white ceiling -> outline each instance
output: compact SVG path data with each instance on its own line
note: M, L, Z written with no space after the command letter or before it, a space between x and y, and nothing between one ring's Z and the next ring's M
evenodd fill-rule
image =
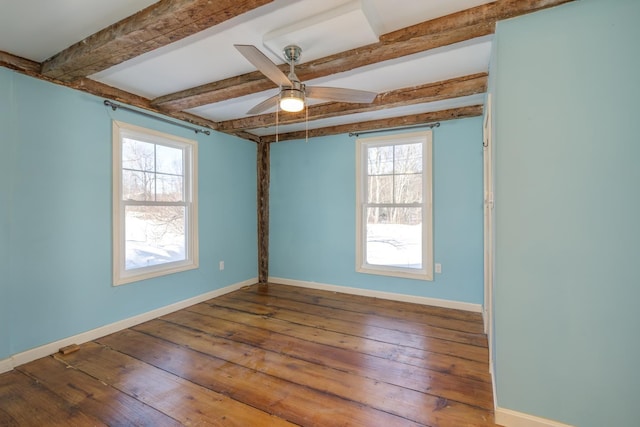
M486 0L277 0L194 35L112 67L89 77L98 81L150 99L207 83L251 72L256 69L232 46L236 44L250 44L260 48L276 65L285 62L263 45L263 37L275 34L283 41L290 37L301 37L295 42L303 48L301 63L355 48L354 44L369 44L372 32L381 35L425 21L490 2ZM0 0L0 50L22 57L40 62L101 29L122 19L155 2L150 0ZM485 37L460 44L380 63L305 83L384 92L481 72L488 71L492 37ZM273 90L195 108L188 111L214 121L222 121L246 116L246 111L261 101L277 92L275 84ZM366 29L359 14L352 22L325 20L313 30L313 19L340 7L351 7L353 1L360 2L370 27ZM430 111L483 102L480 96L469 99L442 101L433 105L405 107L410 110ZM404 114L402 110L390 109L366 114L368 120ZM353 116L329 119L330 124L349 123ZM288 125L286 130L303 130L305 124ZM295 26L302 22L303 30L288 31L285 27ZM310 123L308 127L318 127L323 123ZM267 134L267 130L256 130L255 134Z

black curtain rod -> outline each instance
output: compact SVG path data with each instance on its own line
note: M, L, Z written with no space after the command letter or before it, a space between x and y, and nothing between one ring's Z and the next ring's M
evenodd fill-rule
M398 127L383 129L368 131L359 132L355 132L349 133L350 137L363 135L390 131L398 129L399 130L412 129L423 128L427 127L432 129L440 126L440 122L434 122L436 123L431 123L419 125L403 127Z
M108 100L104 100L104 105L111 107L113 111L117 110L119 108L161 121L183 127L192 130L196 133L202 133L210 136L210 131L205 129L205 130L177 121L171 120L161 117L123 105L119 104L113 102Z

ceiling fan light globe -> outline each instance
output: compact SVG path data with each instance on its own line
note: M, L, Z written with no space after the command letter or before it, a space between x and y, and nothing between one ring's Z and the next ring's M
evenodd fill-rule
M280 101L280 107L283 111L292 112L299 112L305 107L304 98L302 91L295 89L284 89L281 94Z
M283 111L292 112L297 112L301 111L304 107L304 102L297 98L283 98L280 102L280 107Z

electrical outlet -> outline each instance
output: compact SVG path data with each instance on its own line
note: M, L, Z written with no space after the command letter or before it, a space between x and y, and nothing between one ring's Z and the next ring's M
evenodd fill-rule
M436 263L435 266L435 273L439 273L438 274L442 273L442 267L440 263Z
M219 261L219 269L220 271L224 270L225 266L224 261Z

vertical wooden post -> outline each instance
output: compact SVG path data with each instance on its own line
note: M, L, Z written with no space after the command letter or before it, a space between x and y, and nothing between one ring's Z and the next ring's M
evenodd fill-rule
M257 214L258 248L258 281L261 286L267 285L268 279L268 275L269 255L268 251L269 247L269 196L270 174L270 143L260 141L257 147Z

